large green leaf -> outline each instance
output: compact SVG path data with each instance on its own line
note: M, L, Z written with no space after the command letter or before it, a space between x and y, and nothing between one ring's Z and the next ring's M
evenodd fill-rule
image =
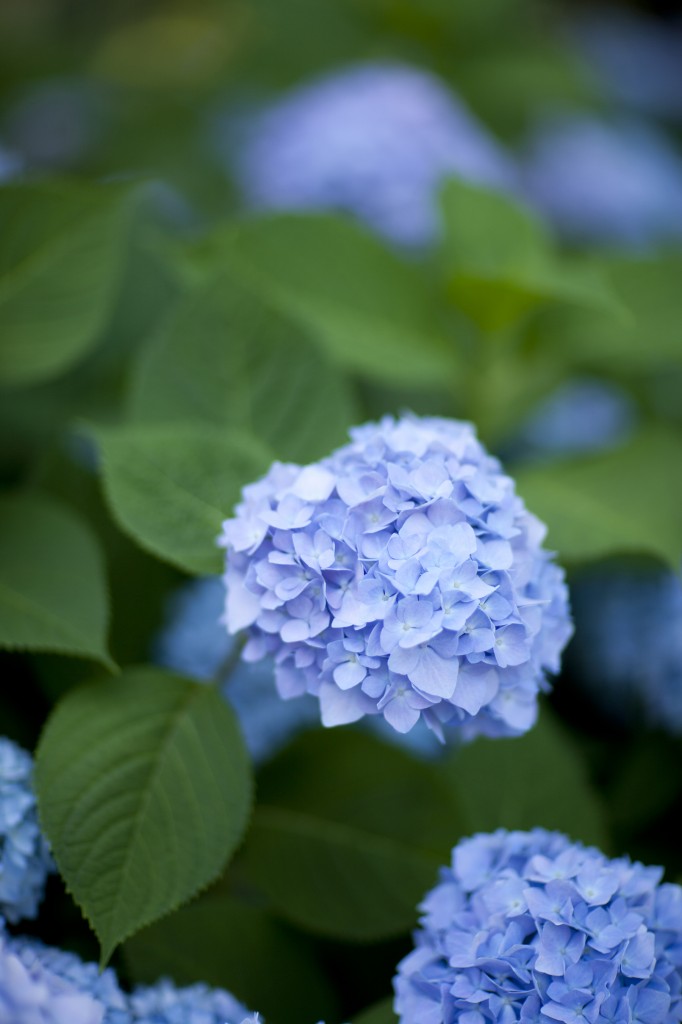
M233 712L214 689L157 670L130 669L114 680L99 682L71 691L48 720L37 751L35 777L41 822L64 880L100 939L103 963L107 961L117 944L188 899L218 876L244 833L251 799L249 762Z
M446 861L451 846L464 831L454 795L441 781L435 769L353 730L309 734L264 770L259 780L259 804L239 864L247 879L268 897L274 909L293 922L313 932L352 940L372 941L408 931L416 919L416 904L436 878L438 866Z
M95 538L87 525L71 510L44 496L32 494L19 494L0 498L0 647L48 651L94 658L112 667L107 648L108 602L103 560Z
M289 928L262 909L239 901L230 895L214 889L138 933L125 944L124 953L129 975L136 983L152 983L162 976L171 976L177 985L189 985L199 981L229 990L248 1007L255 1007L270 1020L295 1020L338 1019L338 1007L315 952L313 940Z
M647 428L628 445L614 451L589 458L552 465L540 465L520 470L516 475L518 490L531 510L549 526L548 542L564 559L583 560L621 552L656 554L678 568L682 551L679 511L682 501L682 437L664 429Z
M538 724L523 737L512 739L480 739L454 752L443 765L443 773L452 786L467 815L471 831L492 831L500 827L525 830L540 826L565 832L572 838L607 849L609 844L604 825L604 812L589 782L583 757L561 725L555 721L548 708L543 707Z
M121 267L122 246L127 228L131 196L130 186L63 183L44 183L0 188L0 383L14 385L34 384L62 372L85 355L97 340L108 318Z
M112 512L122 528L148 551L191 573L211 573L220 571L223 560L216 543L222 521L230 515L243 486L263 474L273 458L264 446L248 435L194 424L161 424L98 429L96 435L102 453L105 493Z
M134 367L130 405L133 420L141 422L192 420L245 429L264 440L280 458L307 463L328 453L345 440L347 428L357 419L348 381L309 340L298 326L268 308L259 298L223 275L205 286L192 290L141 352Z
M337 364L363 374L413 386L440 386L454 378L456 368L455 347L443 327L445 311L441 309L438 297L419 268L404 262L364 229L351 221L327 215L275 215L245 222L229 233L217 234L207 244L203 259L218 266L223 260L251 287L272 299L281 309L297 318L327 350Z
M389 996L379 1001L364 1009L361 1013L356 1015L353 1019L353 1024L396 1024L398 1019L393 1008L393 997Z
M558 260L544 225L534 213L501 193L487 190L459 179L450 179L442 190L442 203L445 225L442 256L450 294L459 307L485 330L501 330L538 306L551 302L574 304L605 310L612 317L622 309L595 267Z
M580 365L613 371L639 373L643 369L664 367L671 361L682 363L682 319L680 315L680 281L682 277L682 256L675 254L635 257L620 255L602 258L598 265L610 282L614 290L631 312L631 317L624 323L606 315L579 309L549 312L538 327L541 340L561 356L566 356Z

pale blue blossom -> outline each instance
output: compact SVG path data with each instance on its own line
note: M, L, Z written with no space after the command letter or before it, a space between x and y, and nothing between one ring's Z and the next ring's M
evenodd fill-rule
M32 785L33 765L31 756L11 740L0 737L0 912L9 922L16 922L23 918L34 918L44 894L46 877L54 868L47 844L38 824L36 800Z
M240 1024L249 1011L233 996L223 989L212 988L200 983L179 989L170 980L164 979L151 986L139 986L129 997L130 1024Z
M463 840L453 850L451 866L442 870L439 884L425 897L414 949L400 962L395 980L395 1009L402 1024L510 1024L554 1020L569 1024L632 1024L636 1019L649 1024L677 1024L682 1018L682 887L661 883L662 869L646 867L625 857L613 860L562 835L539 829L528 832L500 831Z
M604 7L586 11L573 26L572 32L604 91L612 99L643 114L678 119L682 114L682 23L680 19L663 21L636 13L623 7Z
M318 209L350 211L381 234L398 243L417 246L430 241L438 233L437 187L448 174L505 191L515 188L516 170L510 157L443 82L426 71L407 65L386 62L352 66L300 86L252 118L241 143L233 148L236 175L246 200L254 208L287 210Z
M615 244L641 249L655 244L682 241L682 157L671 141L653 125L630 119L608 121L576 115L557 118L539 125L530 143L525 178L527 196L567 238L575 241Z
M576 580L575 601L577 629L576 638L571 647L571 666L573 674L587 689L606 714L625 723L642 723L665 730L675 735L682 735L682 582L677 573L661 566L612 564L597 567L585 572Z
M2 932L0 919L0 1024L105 1024L104 1007L99 1001L42 965L38 959L24 958L13 947L13 941ZM129 1024L126 1019L120 1024Z
M277 689L284 700L310 693L319 698L323 725L332 726L379 714L399 733L406 733L421 719L440 737L444 726L456 726L460 735L516 735L528 729L535 720L538 691L546 687L546 672L558 672L561 651L572 631L563 574L542 546L545 528L525 507L498 461L485 452L469 423L408 416L352 429L351 443L310 467L275 463L263 479L245 488L234 518L225 522L220 542L227 550L225 622L230 632L248 630L243 656L248 662L274 657Z
M628 439L636 423L637 415L635 404L626 391L612 382L590 377L569 379L539 404L524 423L515 440L515 447L525 457L570 455L605 450L619 445Z

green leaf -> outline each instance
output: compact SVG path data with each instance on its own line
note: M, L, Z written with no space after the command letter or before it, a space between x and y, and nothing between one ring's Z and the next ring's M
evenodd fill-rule
M141 931L124 945L124 955L129 974L135 983L152 983L162 976L170 976L178 986L189 985L199 981L228 990L249 1007L255 1007L270 1020L317 1020L339 1018L334 995L318 960L312 940L290 929L260 908L248 905L220 892L213 891ZM264 985L264 970L268 975Z
M219 572L224 561L215 543L224 519L231 515L242 486L263 474L273 459L267 449L249 435L190 424L162 424L103 429L94 432L102 453L105 494L113 514L123 530L147 550L178 567L194 574Z
M213 262L225 261L244 282L300 321L341 367L385 381L418 386L441 385L455 376L457 362L454 342L448 337L443 323L448 311L441 309L439 298L417 266L406 263L364 229L350 221L330 216L289 214L272 216L245 222L228 234L218 234L208 241L206 251Z
M259 779L259 804L238 866L251 884L256 886L285 918L314 933L357 941L372 941L407 932L416 920L416 904L436 878L438 866L446 861L452 844L462 833L462 820L452 791L447 790L432 767L360 733L350 730L327 733L311 733L295 744L263 771Z
M64 880L100 939L102 964L107 961L118 943L187 900L217 877L245 831L251 797L249 762L234 714L214 689L153 669L129 669L113 681L97 682L70 692L49 718L37 750L35 776L41 822Z
M551 240L542 221L532 212L506 196L457 179L450 179L442 190L442 205L446 230L441 255L447 276L449 292L457 305L485 330L494 331L503 329L544 303L555 302L581 305L623 315L623 311L594 266L560 261L554 252Z
M567 355L578 365L603 368L612 373L615 365L621 372L640 373L642 369L666 366L669 361L682 362L682 321L679 314L682 271L682 257L678 254L636 257L620 255L602 258L597 265L633 315L624 323L605 315L578 309L567 310L561 315L550 312L539 327L541 336L555 351Z
M609 841L603 825L605 814L589 783L583 757L561 725L555 720L547 707L543 707L538 724L523 737L512 739L480 739L454 752L443 765L443 773L452 786L467 815L471 831L492 831L499 828L526 830L539 827L563 831L574 839L608 849Z
M103 560L95 538L87 525L74 512L46 497L32 494L17 495L0 498L0 647L54 652L96 659L109 667L114 667L107 651L106 640L109 610Z
M373 1004L362 1011L353 1018L353 1024L396 1024L398 1019L396 1014L393 1009L393 996L389 996Z
M64 183L43 183L0 188L0 383L16 386L34 384L63 372L80 359L95 345L109 315L119 276L132 190L129 186Z
M337 368L308 339L301 328L269 309L260 299L222 274L215 280L189 292L140 354L134 366L130 402L131 417L138 422L191 420L246 430L265 441L279 457L306 463L327 454L346 439L346 431L357 417L349 385Z
M679 511L682 500L682 438L671 431L650 427L641 432L631 443L617 450L586 459L522 469L515 474L518 490L531 510L549 526L548 542L563 558L577 561L597 558L620 552L654 554L678 568L682 551L682 536L679 526Z

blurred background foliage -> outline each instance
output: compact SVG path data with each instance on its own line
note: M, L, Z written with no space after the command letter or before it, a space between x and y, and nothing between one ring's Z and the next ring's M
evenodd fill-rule
M682 603L678 576L682 546L682 305L682 170L656 222L621 230L636 195L663 194L641 163L634 170L635 188L598 238L575 231L576 217L528 186L495 190L451 176L439 188L436 238L429 245L403 248L343 212L249 209L235 167L242 140L258 110L319 75L364 62L398 62L427 70L453 91L522 169L531 160L533 140L549 117L641 119L677 154L682 120L682 27L674 4L619 5L600 12L610 46L598 48L593 5L512 0L243 0L187 3L6 0L0 7L0 468L0 604L4 610L0 730L32 749L56 700L95 672L150 661L169 597L190 576L220 573L215 537L244 485L276 458L310 462L343 442L348 426L401 409L468 418L509 468L530 508L545 520L573 588L577 633L537 728L522 740L479 742L434 758L354 729L308 732L256 768L257 805L245 842L222 878L197 899L132 936L114 958L124 980L149 981L163 974L227 987L271 1021L349 1019L388 995L394 965L408 947L417 902L458 837L476 829L547 825L604 848L666 865L669 878L682 877L675 825L682 809ZM600 210L614 195L610 149L564 159L559 199L583 180L576 210ZM97 947L57 878L33 933L94 958ZM655 60L662 80L647 78L645 56L632 50L624 87L618 45L634 23L641 38L668 40ZM32 603L31 615L11 607L10 591ZM651 88L637 94L630 79L641 74ZM382 1003L362 1020L388 1020Z

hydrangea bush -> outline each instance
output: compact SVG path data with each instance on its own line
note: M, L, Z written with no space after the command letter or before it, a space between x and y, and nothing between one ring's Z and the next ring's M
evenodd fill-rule
M537 829L527 833L500 830L461 841L453 851L451 868L443 869L440 882L425 898L415 949L400 963L395 981L396 1009L403 1024L436 1024L447 1021L494 1022L557 1020L564 1024L641 1021L647 1024L674 1024L682 1018L682 887L661 883L662 869L646 867L625 857L610 860L597 850L572 842L561 834Z
M560 653L571 632L564 575L541 546L546 528L527 510L497 460L486 453L469 424L433 418L389 418L351 431L352 442L318 463L305 467L276 463L264 479L245 488L234 519L225 522L221 541L227 549L227 629L249 629L244 658L275 657L278 691L286 699L312 693L319 697L323 724L332 726L356 720L367 714L381 714L397 731L408 732L421 717L440 735L444 726L457 725L465 735L518 735L534 724L538 691L546 686L546 671L558 671Z

